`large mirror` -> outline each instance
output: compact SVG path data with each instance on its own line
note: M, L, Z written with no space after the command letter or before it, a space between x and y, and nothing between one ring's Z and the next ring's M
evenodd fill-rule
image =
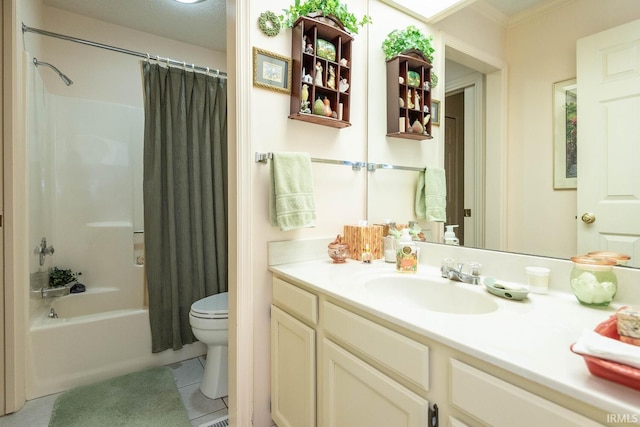
M627 219L605 213L602 207L582 205L578 196L584 188L602 189L602 183L585 181L591 174L578 168L578 188L554 188L554 166L557 144L554 140L554 119L562 119L554 109L554 84L577 77L576 44L578 40L640 18L637 0L465 0L459 8L434 20L412 14L411 8L421 3L414 0L364 0L350 3L350 8L368 12L375 22L358 35L358 42L366 43L368 51L367 132L367 162L416 167L445 167L448 143L462 136L464 141L460 179L448 181L461 183L457 213L447 222L459 225L458 233L462 243L468 246L563 258L606 244L606 248L631 254L636 263L640 260L639 230L626 230L622 226L640 224L637 214L625 214ZM388 32L414 24L434 36L434 70L440 79L432 98L441 101L439 125L432 127L433 139L418 142L386 137L386 67L381 45ZM367 174L367 217L372 224L388 219L404 222L413 220L417 173L411 171L379 169ZM612 170L639 170L629 161L638 157L638 131L622 135L616 155L608 159ZM214 21L224 15L222 3L222 11L206 18L203 28L220 30L214 35L198 33L194 20L188 33L169 36L178 39L183 36L218 41L216 50L224 50L224 21ZM617 177L619 182L607 182L607 187L617 187L612 198L633 206L640 197L640 173L634 180ZM579 246L579 231L606 223L608 215L621 227ZM91 14L70 0L45 0L45 4L80 13ZM442 224L421 223L430 241L438 241L442 234ZM635 123L638 118L625 119L634 106L632 99L627 107L612 115L620 122ZM146 19L136 25L157 23L161 28L143 28L144 31L176 30L155 19ZM624 66L633 53L620 51L618 66ZM583 213L595 213L596 221L590 225L581 220ZM578 133L578 154L587 140L587 136ZM578 104L588 95L578 84ZM109 20L104 10L93 17Z
M620 171L638 171L638 131L621 131L634 108L638 109L637 79L621 85L629 89L615 95L626 100L618 105L610 99L595 99L592 95L594 69L608 68L611 73L604 81L640 74L632 60L637 54L640 20L607 37L625 37L631 42L624 45L612 39L615 55L599 57L590 45L601 43L601 39L588 37L639 19L640 10L634 0L618 0L605 4L596 0L554 1L478 0L436 22L426 23L426 32L434 35L435 58L434 69L441 81L431 95L441 101L440 125L433 128L434 139L418 142L385 137L384 120L374 120L381 112L384 101L372 96L384 75L384 58L380 46L389 30L413 24L425 26L419 18L393 8L395 1L370 1L370 12L377 28L369 33L369 162L411 166L435 166L458 170L449 184L449 207L457 206L456 212L448 212L447 222L459 225L459 238L468 246L563 258L590 250L610 250L628 253L636 260L640 257L639 232L637 222L640 178ZM368 216L371 221L412 219L417 173L391 170L379 170L369 174ZM554 106L554 84L581 77L577 84L578 124L578 188L560 188L554 184L554 166L568 152L554 130L566 117L565 102ZM433 240L439 239L442 231L440 225L421 223ZM600 158L593 159L586 144L599 144ZM596 115L591 118L585 104L595 105ZM455 161L450 160L456 146L462 151ZM595 201L586 200L584 193L597 193ZM578 50L582 56L592 54L591 59L577 60ZM594 162L595 166L579 166L586 160ZM630 212L622 213L627 206L633 206ZM605 167L610 171L596 176Z

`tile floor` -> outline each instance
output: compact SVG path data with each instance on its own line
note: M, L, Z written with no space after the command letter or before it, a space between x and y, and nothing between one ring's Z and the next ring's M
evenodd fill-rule
M205 357L200 357L168 365L173 372L179 392L191 421L192 426L197 427L205 423L219 418L228 414L228 402L226 397L214 400L208 398L201 393L199 386L204 370ZM0 418L0 427L47 427L53 406L58 394L55 394L28 401L20 411Z

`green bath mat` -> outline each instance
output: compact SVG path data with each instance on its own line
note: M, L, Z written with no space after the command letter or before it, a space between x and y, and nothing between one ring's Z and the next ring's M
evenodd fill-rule
M177 389L170 369L166 367L158 367L114 378L94 384L75 388L61 394L55 402L49 427L125 426L130 427L152 426L157 427L165 426L170 427L191 426L187 413Z

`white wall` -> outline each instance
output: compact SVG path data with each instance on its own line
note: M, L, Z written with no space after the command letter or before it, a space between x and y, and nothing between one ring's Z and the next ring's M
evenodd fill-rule
M556 82L576 77L576 39L640 18L640 8L636 0L616 0L609 2L594 0L580 0L538 15L509 28L507 32L507 58L509 65L509 130L508 251L531 253L567 258L576 254L576 190L553 190L552 84Z
M272 241L341 235L344 224L353 224L366 216L366 171L353 171L350 167L312 163L317 214L316 227L284 232L270 225L268 213L269 179L269 165L253 163L253 185L254 199L252 205L245 208L253 210L254 250L253 280L254 284L254 426L270 426L270 349L269 308L271 300L271 276L267 269L267 242ZM250 115L243 120L249 130L252 151L266 152L295 151L307 152L313 157L344 160L365 161L367 154L367 28L363 28L355 37L352 48L350 89L351 93L351 126L343 129L337 129L289 119L289 95L254 87L250 95ZM261 33L256 24L251 32L249 45L242 49L256 47L291 58L291 30L287 29L281 32L279 36L270 38ZM367 13L367 2L363 0L348 2L349 10L360 17ZM291 2L287 0L278 0L269 3L268 9L277 12L286 8ZM256 22L266 7L252 7L250 22Z

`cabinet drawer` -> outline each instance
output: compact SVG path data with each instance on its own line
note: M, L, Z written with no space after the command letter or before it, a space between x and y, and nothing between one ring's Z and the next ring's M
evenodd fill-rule
M429 347L424 345L375 323L341 308L329 302L323 302L323 319L325 330L329 334L347 344L426 391L429 389Z
M583 416L522 389L477 369L454 359L450 359L451 377L451 404L455 406L483 422L496 427L506 426L535 427L543 426L584 427L599 426L601 425Z
M281 308L289 313L294 315L313 324L317 324L318 320L318 300L317 296L300 288L278 278L274 277L272 283L272 303Z

